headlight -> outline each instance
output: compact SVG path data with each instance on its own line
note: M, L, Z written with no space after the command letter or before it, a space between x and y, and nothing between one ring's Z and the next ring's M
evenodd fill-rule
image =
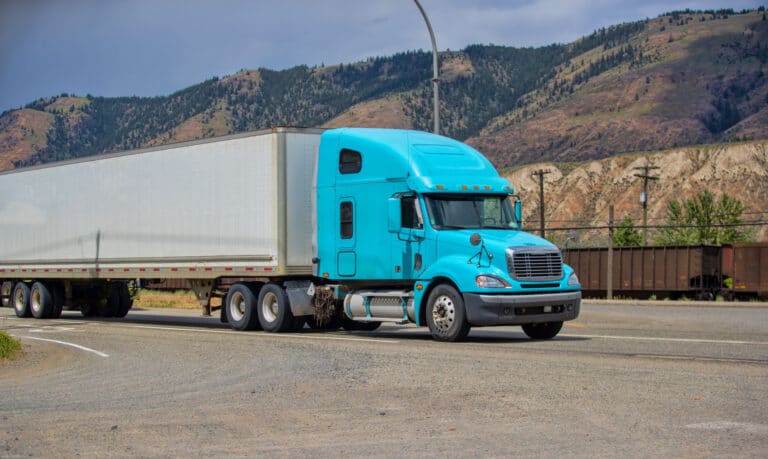
M580 283L577 275L574 271L569 277L568 281L568 285L571 286L576 286L580 285Z
M510 287L509 283L501 279L494 276L484 275L480 275L476 277L476 285L481 288L506 288Z

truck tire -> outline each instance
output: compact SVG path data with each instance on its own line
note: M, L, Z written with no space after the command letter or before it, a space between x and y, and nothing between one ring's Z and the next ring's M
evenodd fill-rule
M49 285L53 301L53 305L50 317L54 319L61 317L62 312L65 301L65 291L63 286L59 283L54 283Z
M89 301L81 304L80 309L82 316L87 317L93 317L97 315L98 309L98 305L95 303Z
M41 282L35 282L30 291L29 302L30 313L37 319L45 319L51 317L53 309L53 297L47 285Z
M233 329L241 331L253 330L258 328L259 324L259 319L257 311L257 301L254 293L250 286L242 283L236 283L229 288L224 305L228 322Z
M452 285L442 284L435 287L431 292L427 300L426 319L429 329L434 340L441 341L456 342L465 338L470 330L470 325L467 321L463 297Z
M30 291L29 286L22 282L18 282L15 286L12 295L11 302L18 317L22 318L31 316L29 305Z
M268 332L283 332L296 330L297 322L291 312L289 299L287 293L280 285L273 283L268 283L261 288L258 301L258 315L259 321L263 329Z
M10 281L4 281L0 287L0 304L2 304L2 307L10 307L11 303L11 299L13 290L13 283Z
M119 306L114 316L117 318L122 318L126 316L129 311L132 307L133 302L128 285L124 282L120 282L115 285L119 298Z
M114 284L110 286L106 301L100 301L97 310L100 317L110 318L115 316L120 308L120 293L116 285Z
M545 340L550 339L556 336L562 328L563 322L558 322L537 323L529 324L523 324L522 328L525 334L529 337L536 340Z

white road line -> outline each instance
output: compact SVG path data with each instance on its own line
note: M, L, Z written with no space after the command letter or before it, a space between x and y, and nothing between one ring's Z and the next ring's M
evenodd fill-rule
M75 331L79 331L74 328L57 326L52 326L50 327L46 326L46 327L27 330L31 333L53 333L62 332Z
M101 357L109 357L109 355L105 353L83 346L76 344L63 341L43 338L27 336L17 336L17 338L35 340L54 343L72 347L84 351L93 353Z
M134 325L120 324L121 327L135 328L157 330L164 330L182 332L211 333L212 334L228 334L245 336L277 338L316 340L328 340L345 341L366 342L387 343L392 344L397 343L399 341L385 338L361 338L338 336L318 336L292 333L288 334L268 333L261 333L245 334L242 332L230 330L218 330L200 329L177 327L166 327L146 325Z
M576 338L596 338L603 339L626 340L644 341L665 342L690 343L711 344L753 345L768 345L768 342L758 341L723 340L676 338L652 337L627 336L607 335L575 334L560 334L557 336Z

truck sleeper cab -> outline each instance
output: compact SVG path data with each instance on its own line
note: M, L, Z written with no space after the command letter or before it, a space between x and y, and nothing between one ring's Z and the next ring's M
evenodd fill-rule
M559 250L547 241L522 231L519 201L509 201L514 191L506 179L501 178L487 159L468 145L440 136L416 131L369 129L339 129L325 132L321 138L316 191L316 209L337 209L336 218L321 219L317 226L317 253L314 276L332 283L337 282L345 288L344 313L351 319L370 322L391 321L427 325L435 339L453 341L465 338L471 326L522 325L526 334L537 339L551 338L559 332L563 321L575 319L579 312L581 297L579 281L571 268L563 264Z

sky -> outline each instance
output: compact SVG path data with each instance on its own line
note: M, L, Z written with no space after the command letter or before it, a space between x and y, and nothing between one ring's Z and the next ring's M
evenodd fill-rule
M267 68L279 70L298 65L334 65L412 50L432 50L426 26L414 0L0 0L0 112L22 106L39 98L63 93L100 96L164 96L214 76L223 77L244 69ZM522 47L569 43L604 26L654 17L674 9L755 9L768 0L707 1L647 0L420 0L433 26L439 50L460 50L473 43Z

